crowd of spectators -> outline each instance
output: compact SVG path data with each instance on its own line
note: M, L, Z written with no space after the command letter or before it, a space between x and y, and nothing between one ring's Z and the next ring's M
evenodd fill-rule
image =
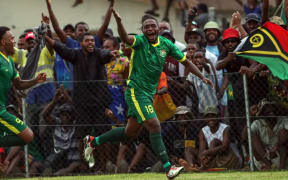
M206 78L210 79L214 86L207 85L171 57L167 57L154 101L155 110L161 121L163 139L172 163L184 166L186 171L202 171L218 168L218 170L247 168L248 160L254 158L255 166L258 170L275 168L288 169L288 121L287 117L288 107L288 83L273 76L267 67L257 62L235 55L234 51L241 40L266 22L270 21L288 30L288 26L278 17L268 18L269 0L264 0L260 5L256 1L248 0L246 4L239 0L235 0L244 8L245 14L233 13L229 28L223 30L216 21L209 21L206 4L201 4L188 10L187 3L179 0L186 12L184 41L186 45L175 39L168 15L169 6L159 26L160 35L165 37L175 44L185 54L187 59L196 65ZM19 36L13 60L22 78L28 78L44 71L47 75L48 82L24 92L12 88L7 103L7 110L21 119L25 112L25 118L35 135L33 142L28 146L30 174L34 176L66 175L73 173L128 173L149 171L158 172L163 171L161 163L152 152L149 142L148 132L143 129L138 138L130 142L116 142L101 146L95 150L96 166L90 170L82 158L82 138L88 134L96 136L116 126L123 126L126 122L127 108L124 97L126 81L129 75L129 61L133 61L133 50L126 46L108 27L110 22L114 0L111 0L102 24L96 33L90 33L88 24L80 22L74 26L70 24L61 29L52 7L51 0L46 0L49 16L42 15L42 21L38 29L27 29ZM13 147L9 149L0 149L1 161L9 161L9 167L0 170L7 175L21 174L25 169L23 147ZM243 78L244 73L248 79L248 95L252 123L251 128L254 157L249 157ZM159 16L156 12L158 6L154 0L154 8L145 12L150 15ZM288 19L288 0L285 1L286 16ZM22 97L25 102L25 111L22 108ZM76 5L84 1L75 1ZM51 33L53 27L55 33Z

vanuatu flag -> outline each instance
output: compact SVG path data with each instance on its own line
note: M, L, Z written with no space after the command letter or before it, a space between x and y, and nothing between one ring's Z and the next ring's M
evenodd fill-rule
M235 51L238 56L241 56L249 59L254 60L262 64L265 64L269 68L273 75L278 77L283 80L288 80L288 31L279 26L275 24L267 21L264 25L253 32L241 42Z

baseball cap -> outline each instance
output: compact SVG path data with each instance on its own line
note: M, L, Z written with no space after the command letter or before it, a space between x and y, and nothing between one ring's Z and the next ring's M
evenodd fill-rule
M191 113L191 110L186 106L179 106L176 108L175 115L179 115L189 113Z
M28 32L25 37L25 41L26 41L31 38L34 39L35 39L35 36L33 32Z
M209 106L211 107L207 107L204 111L203 115L205 116L209 114L211 114L218 115L219 113L219 111L217 107Z
M187 31L186 33L192 33L190 32L195 33L196 33L200 35L202 38L203 36L203 31L201 29L197 28L193 28L193 29Z
M258 14L254 13L250 13L245 17L246 23L250 21L250 20L254 20L260 23L262 22L260 21L262 21L260 16Z
M240 39L239 32L233 28L230 28L226 29L223 33L223 37L222 42L230 38L235 38Z
M175 40L175 39L171 31L169 30L163 30L160 34L161 36L168 35L169 35L173 42L174 44Z

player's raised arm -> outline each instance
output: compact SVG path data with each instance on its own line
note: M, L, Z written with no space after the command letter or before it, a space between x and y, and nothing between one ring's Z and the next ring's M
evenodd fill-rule
M134 41L134 36L128 35L122 23L122 19L119 14L120 13L116 12L112 7L111 9L116 21L118 29L118 33L120 37L123 42L129 45L132 45Z

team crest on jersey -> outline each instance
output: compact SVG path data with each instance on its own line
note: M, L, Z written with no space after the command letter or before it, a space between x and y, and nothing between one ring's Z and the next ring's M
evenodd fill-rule
M162 57L166 57L166 53L167 54L165 50L161 50L160 53L161 58Z

